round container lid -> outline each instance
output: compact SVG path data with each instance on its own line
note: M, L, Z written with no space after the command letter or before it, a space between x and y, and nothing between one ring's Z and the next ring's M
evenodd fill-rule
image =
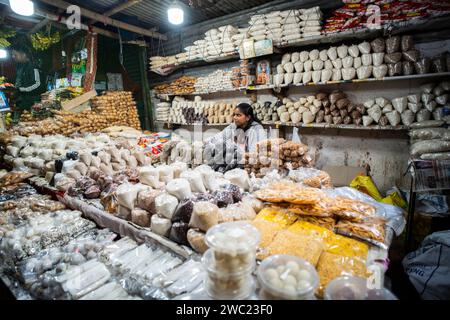
M238 253L246 252L252 250L256 250L260 240L260 234L258 230L248 222L239 221L237 222L230 222L219 224L209 229L205 237L205 241L209 248L226 252L231 251ZM233 242L236 244L233 247Z
M364 300L366 296L367 290L367 279L362 278L358 277L346 276L342 276L344 277L339 277L331 281L326 287L324 296L325 300Z
M262 287L269 293L275 296L287 299L299 299L314 293L319 284L319 277L314 267L306 260L293 256L279 254L281 255L274 255L262 261L258 269L257 274L258 279ZM289 277L294 277L297 282L297 285L294 285L295 292L288 292L287 290L274 285L270 277L269 273L275 274L269 270L275 270L281 279L286 279ZM304 281L302 286L298 286L298 281ZM278 268L284 267L280 275L280 271Z

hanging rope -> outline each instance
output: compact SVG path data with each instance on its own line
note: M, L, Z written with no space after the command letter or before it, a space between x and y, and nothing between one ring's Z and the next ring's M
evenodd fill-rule
M119 55L119 61L122 67L125 69L124 65L123 52L123 44L121 35L120 30L118 27L117 29L119 37L120 52Z

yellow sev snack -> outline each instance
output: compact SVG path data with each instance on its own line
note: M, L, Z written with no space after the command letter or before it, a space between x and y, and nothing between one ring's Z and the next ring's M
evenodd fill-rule
M272 241L275 237L277 233L285 228L283 225L263 219L256 219L251 222L253 226L257 228L260 233L260 240L259 247L262 248L266 248Z
M284 230L277 233L274 239L266 249L262 251L259 257L263 258L277 254L284 254L296 256L304 259L310 262L315 267L323 250L323 244L319 239L300 234L297 234L287 230Z
M334 279L341 276L357 276L367 278L369 274L368 273L366 266L360 259L333 254L334 253L323 252L318 262L317 267L317 271L319 275L320 280L320 284L318 289L316 293L319 297L323 297L323 292L328 283Z
M364 261L366 260L368 252L368 245L353 239L338 235L327 229L305 221L297 221L287 229L290 231L299 234L321 239L324 244L324 251L331 253L349 257L356 257L360 258Z
M364 243L344 236L334 234L325 241L325 252L350 257L358 257L362 259L362 261L366 261L369 249L368 245Z
M294 214L290 213L286 210L278 207L267 207L260 211L260 213L256 216L255 220L259 220L262 219L268 221L273 222L282 226L283 228L287 227L291 225L297 220L297 216Z
M288 229L288 230L294 233L309 236L314 238L318 238L323 241L325 241L333 236L334 234L333 232L327 229L313 224L305 221L298 221L291 225Z

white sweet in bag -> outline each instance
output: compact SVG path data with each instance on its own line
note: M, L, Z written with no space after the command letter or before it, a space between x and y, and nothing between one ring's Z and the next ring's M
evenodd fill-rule
M331 47L327 50L327 54L330 60L333 61L337 59L338 58L337 51L336 47Z
M303 72L304 68L304 63L303 63L299 61L295 63L294 66L296 72L299 73Z
M342 45L337 48L338 57L342 59L348 56L348 46L344 45Z
M304 62L304 70L305 72L309 72L312 71L312 61L310 60L306 60L308 61Z

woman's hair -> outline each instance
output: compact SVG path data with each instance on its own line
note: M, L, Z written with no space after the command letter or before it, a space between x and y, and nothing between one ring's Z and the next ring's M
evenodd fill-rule
M249 123L253 122L254 121L260 123L260 121L255 117L253 109L250 104L246 103L241 103L239 104L238 104L236 108L237 108L246 116L250 117Z
M32 47L31 43L26 36L18 36L13 43L11 49L16 51L18 52L25 53L28 58L28 59L33 60L34 56Z

